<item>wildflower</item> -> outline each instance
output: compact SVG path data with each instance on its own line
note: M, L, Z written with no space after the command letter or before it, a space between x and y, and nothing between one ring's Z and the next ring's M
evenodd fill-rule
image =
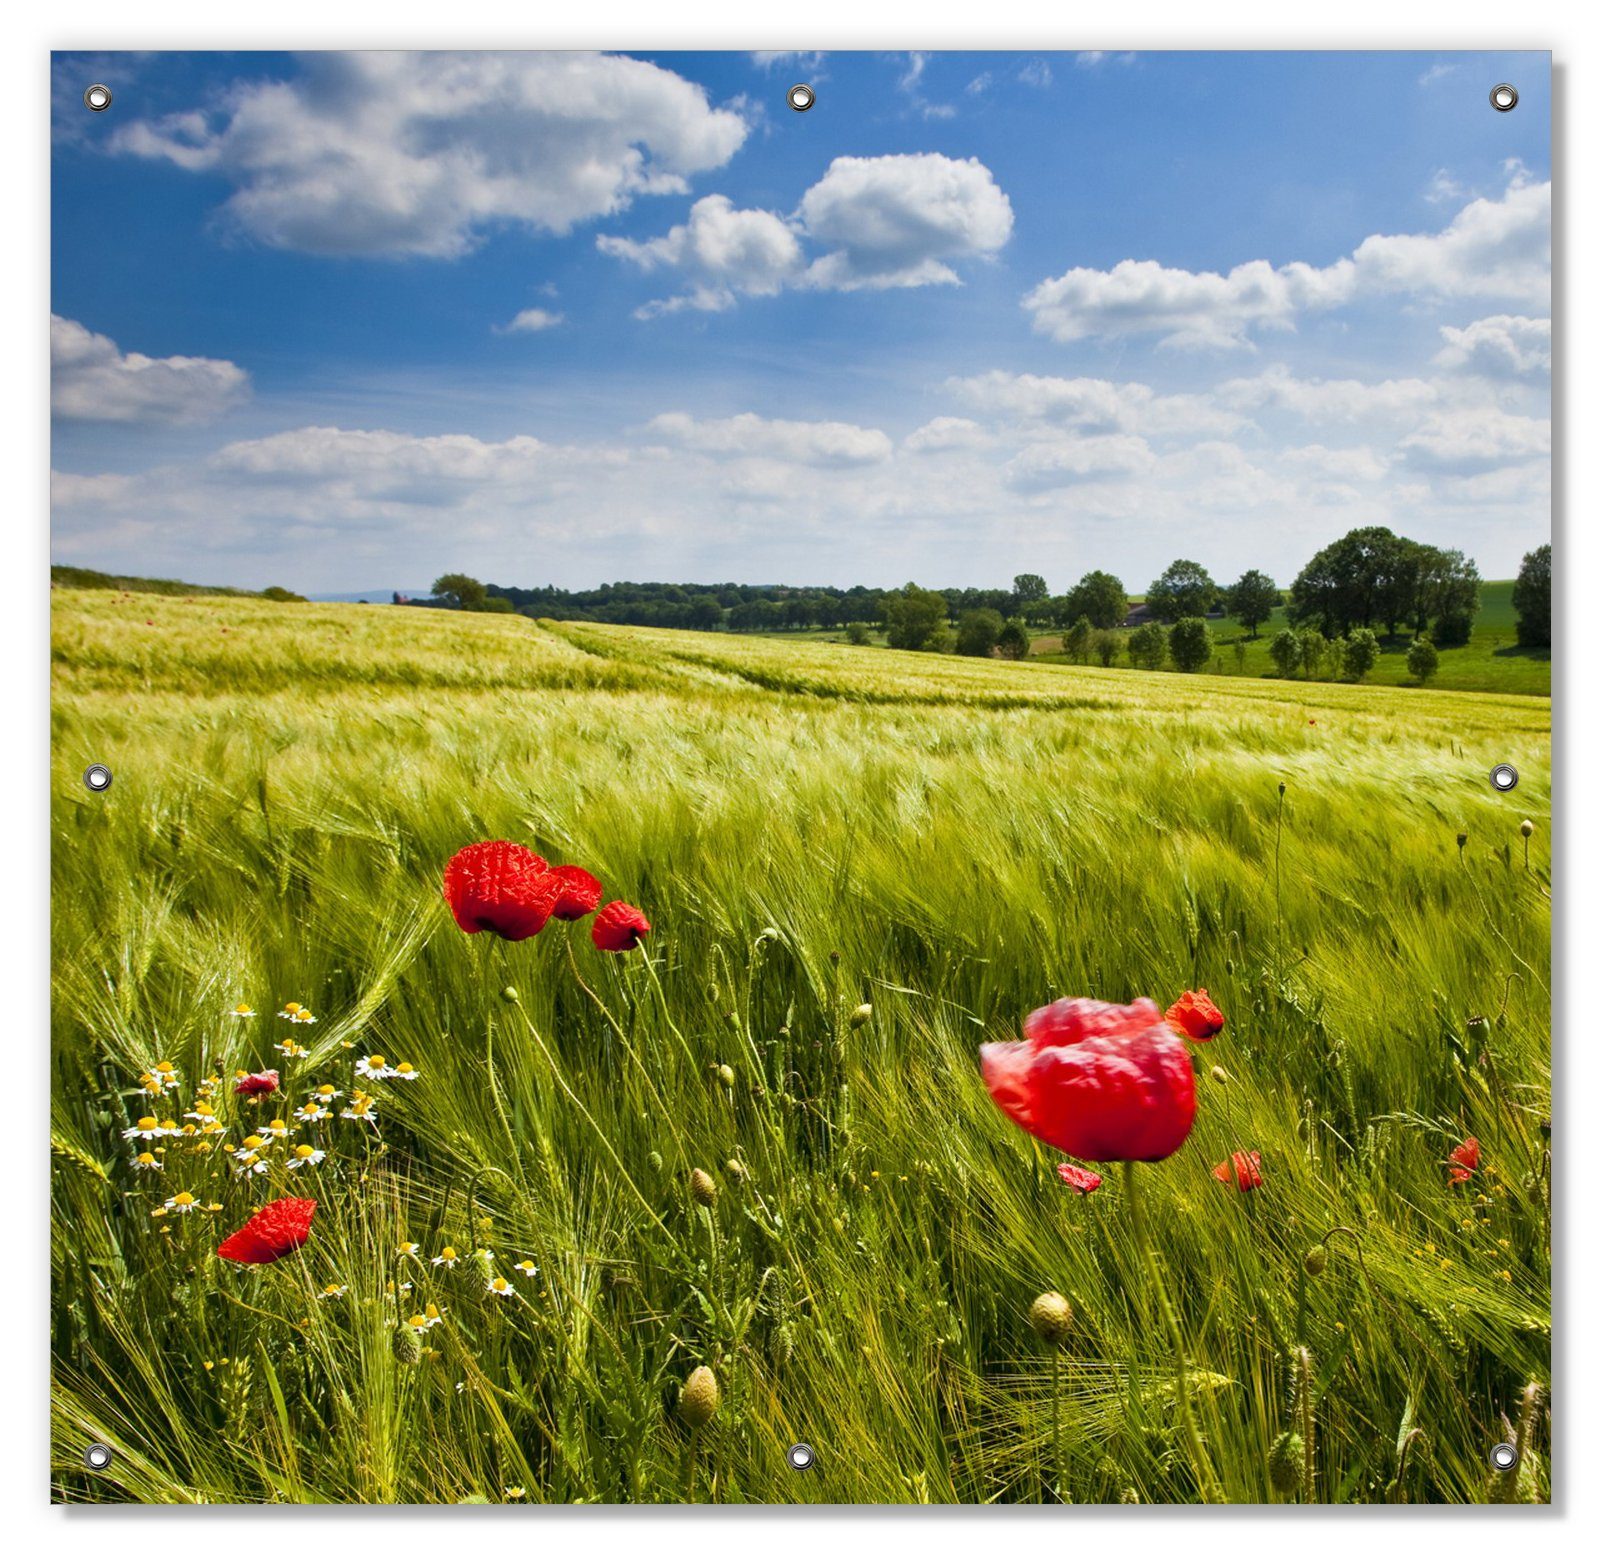
M158 1082L162 1090L169 1090L177 1088L181 1083L180 1075L172 1062L163 1061L156 1064L152 1073L152 1078Z
M439 1325L443 1321L441 1311L435 1304L429 1303L423 1312L412 1315L408 1320L409 1326L414 1330L420 1332Z
M296 1146L287 1165L291 1171L305 1167L319 1165L326 1157L326 1152L303 1143Z
M599 950L610 952L625 952L638 946L651 929L650 923L638 909L622 901L613 901L600 911L592 927L592 941Z
M242 1263L259 1264L271 1263L304 1245L308 1237L317 1203L315 1199L281 1198L269 1202L223 1242L216 1251L219 1257Z
M276 1092L279 1088L279 1073L275 1068L255 1073L246 1073L238 1077L234 1086L234 1094L243 1097L258 1097Z
M490 1293L504 1298L512 1295L512 1288L510 1282L503 1276L497 1276L487 1281L486 1290Z
M355 1065L356 1078L383 1079L391 1073L384 1055L379 1054L368 1056L358 1060Z
M1176 1151L1189 1135L1195 1114L1194 1077L1187 1049L1149 999L1122 1006L1082 998L1065 999L1033 1012L1024 1023L1024 1041L984 1044L980 1050L983 1077L997 1106L1020 1127L1065 1153L1089 1161L1162 1160Z
M537 1267L532 1260L524 1259L515 1264L514 1268L529 1278L533 1278L538 1272Z
M193 1110L184 1114L185 1118L204 1124L216 1122L214 1108L207 1102L203 1101L197 1101Z
M149 1151L142 1151L135 1156L133 1164L135 1170L152 1171L164 1171L164 1163Z
M1029 1310L1029 1320L1037 1335L1049 1345L1062 1346L1069 1337L1073 1320L1073 1311L1067 1300L1057 1291L1048 1291L1036 1297Z
M409 1241L400 1243L396 1250L397 1254L401 1256L414 1256L419 1250L419 1244Z
M550 873L560 881L560 893L552 909L552 915L563 921L577 921L595 910L602 894L601 882L587 871L575 865L556 866Z
M237 1018L247 1018L255 1016L257 1012L246 1003L243 1002L236 1005L230 1014Z
M1224 1029L1225 1019L1204 988L1185 992L1167 1011L1165 1017L1170 1025L1195 1041L1210 1041Z
M431 1261L433 1265L449 1268L454 1267L458 1260L458 1255L454 1246L447 1246L443 1249L441 1254L434 1257Z
M389 1077L407 1081L414 1081L420 1077L420 1071L409 1062L401 1061L392 1068Z
M288 1058L304 1057L309 1054L309 1049L302 1047L291 1038L287 1038L282 1042L274 1045L275 1050Z
M1480 1147L1477 1138L1470 1136L1449 1152L1448 1159L1450 1163L1449 1180L1454 1185L1468 1182L1480 1165Z
M301 1008L291 1017L294 1023L301 1024L316 1024L317 1018L309 1009Z
M324 1287L322 1291L318 1293L318 1299L322 1300L331 1299L337 1299L344 1296L348 1290L348 1286L343 1284L331 1283Z
M352 1092L351 1105L341 1112L341 1119L376 1123L377 1115L373 1099L364 1092Z
M277 1014L278 1018L293 1021L303 1008L298 1002L288 1002Z
M505 1488L504 1495L507 1500L512 1501L525 1499L526 1493L525 1486L513 1485Z
M1227 1186L1233 1180L1239 1192L1244 1193L1257 1189L1262 1185L1261 1160L1259 1151L1234 1151L1228 1161L1219 1164L1213 1170L1213 1176Z
M148 1095L159 1096L163 1090L160 1080L150 1072L146 1071L140 1075L138 1084L141 1091Z
M197 1208L199 1204L193 1194L186 1192L181 1192L165 1201L165 1208L176 1213L187 1213Z
M170 1130L155 1118L146 1116L139 1118L133 1127L123 1131L123 1138L128 1139L138 1138L148 1140L161 1138L176 1130Z
M261 1127L260 1131L268 1140L283 1141L289 1137L290 1129L283 1119L275 1119Z
M563 891L563 881L547 868L546 861L525 846L507 841L484 841L462 848L449 860L443 874L443 894L459 928L470 935L486 930L510 941L521 941L542 931Z
M298 1121L310 1123L322 1121L332 1116L330 1109L320 1106L316 1100L310 1100L295 1111L294 1116Z
M242 1151L235 1156L235 1175L240 1176L265 1174L269 1169L269 1163L261 1159L256 1151Z
M695 1368L681 1388L676 1410L681 1421L693 1431L697 1431L709 1423L715 1414L720 1400L720 1391L715 1375L709 1367L703 1365Z
M1097 1190L1103 1181L1102 1175L1068 1162L1062 1162L1056 1167L1057 1173L1063 1182L1081 1194L1088 1194Z

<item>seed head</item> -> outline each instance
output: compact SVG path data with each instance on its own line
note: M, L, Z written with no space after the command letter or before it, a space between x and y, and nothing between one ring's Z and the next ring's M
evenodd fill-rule
M503 1001L509 1004L517 1004L521 1000L517 989L513 986L508 985L502 989L501 994Z
M1460 831L1456 838L1457 846L1460 852L1464 849L1468 840L1468 833L1465 831Z
M699 1430L711 1421L719 1405L720 1393L715 1375L709 1367L702 1365L694 1369L681 1388L676 1411L681 1421L692 1430Z
M725 1089L732 1089L735 1082L735 1073L732 1067L726 1063L718 1066L717 1071L717 1077Z
M1210 1068L1210 1078L1216 1083L1223 1085L1230 1083L1231 1078L1228 1073L1222 1066L1215 1065Z
M853 1030L864 1026L873 1017L873 1004L865 1002L856 1007L852 1012L849 1018L849 1025Z
M653 1150L648 1154L647 1161L648 1166L653 1173L660 1172L663 1166L663 1161L659 1152Z
M793 1354L794 1346L793 1331L789 1324L780 1324L774 1332L772 1342L772 1356L775 1363L781 1367L787 1365Z
M730 1158L724 1165L725 1173L736 1183L743 1183L748 1174L745 1164L736 1158Z
M690 1194L695 1201L709 1208L715 1204L717 1193L717 1186L711 1175L701 1168L693 1168L690 1174L689 1181Z
M1328 1256L1327 1249L1320 1243L1309 1249L1304 1258L1304 1269L1309 1276L1317 1277L1323 1274L1328 1265Z
M1037 1335L1048 1344L1058 1346L1065 1344L1072 1329L1073 1311L1066 1298L1056 1291L1048 1291L1036 1297L1029 1310L1029 1320Z
M1268 1455L1268 1468L1270 1480L1275 1490L1282 1494L1289 1494L1297 1488L1301 1480L1303 1452L1302 1437L1297 1432L1285 1431L1275 1438Z
M1533 823L1527 818L1520 823L1520 833L1526 839L1530 838L1533 834L1535 829Z
M418 1364L421 1359L422 1346L420 1338L416 1330L408 1324L402 1323L392 1331L391 1342L392 1355L396 1362L402 1365L409 1366Z

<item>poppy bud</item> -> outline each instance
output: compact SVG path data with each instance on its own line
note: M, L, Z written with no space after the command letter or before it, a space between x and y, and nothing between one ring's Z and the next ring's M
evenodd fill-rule
M1526 840L1532 836L1535 829L1533 823L1527 818L1520 823L1520 833Z
M653 1173L660 1172L663 1165L663 1161L659 1152L654 1150L648 1153L647 1162L650 1169Z
M1073 1320L1072 1308L1064 1297L1056 1291L1048 1291L1036 1297L1029 1310L1029 1320L1037 1335L1048 1344L1058 1346L1065 1344L1071 1331Z
M720 1394L716 1377L709 1367L702 1365L694 1369L680 1390L676 1411L681 1421L692 1430L699 1430L711 1421L718 1407Z
M721 1084L727 1089L732 1089L735 1082L735 1073L732 1067L726 1063L718 1066L717 1071L717 1076Z
M1210 1077L1214 1082L1222 1085L1230 1083L1231 1076L1221 1066L1215 1065L1210 1068Z
M699 1167L691 1170L689 1181L689 1188L692 1198L697 1202L709 1208L715 1204L717 1193L716 1183L708 1173Z
M748 1174L744 1163L731 1157L725 1164L724 1171L736 1184L744 1182Z
M836 966L840 963L841 953L836 949L830 951L829 956L831 964Z
M1457 835L1456 839L1458 848L1460 852L1464 849L1468 840L1468 833L1465 831L1460 831Z
M1298 1433L1287 1431L1279 1434L1271 1446L1268 1458L1269 1477L1274 1489L1282 1494L1289 1494L1297 1488L1301 1479L1303 1451L1303 1441Z
M1483 1043L1489 1035L1490 1027L1489 1019L1483 1015L1473 1015L1466 1021L1466 1033L1470 1039L1477 1043Z
M1328 1256L1327 1249L1320 1243L1309 1249L1304 1258L1304 1269L1309 1276L1317 1277L1323 1274L1328 1265Z
M408 1324L401 1324L392 1331L391 1345L392 1355L398 1364L409 1366L418 1364L421 1359L422 1346L420 1338L416 1330Z
M849 1018L849 1025L853 1030L862 1027L872 1018L873 1008L872 1003L862 1003L854 1009Z
M501 994L503 1001L509 1004L516 1004L520 1002L520 997L518 991L515 987L508 985L502 989Z

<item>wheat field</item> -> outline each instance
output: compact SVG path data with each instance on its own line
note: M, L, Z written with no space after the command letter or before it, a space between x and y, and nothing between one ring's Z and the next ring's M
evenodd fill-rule
M1540 1501L1550 1495L1549 701L1539 698L1008 663L421 610L57 590L53 596L53 1495L64 1502L833 1502ZM1081 1197L1056 1178L1057 1156L1005 1119L980 1082L976 1050L1063 995L1168 1002L1205 986L1228 1023L1196 1056L1198 1121L1177 1155L1136 1170L1162 1289L1134 1237L1125 1177ZM589 869L654 925L642 950L603 956L578 922L515 944L458 932L439 890L445 860L480 838L508 838ZM306 1247L268 1267L231 1265L212 1250L264 1200L289 1193L318 1200ZM378 1121L340 1116L373 1054L418 1076L369 1083ZM208 1094L218 1132L125 1139L144 1116L182 1124ZM693 1429L678 1394L698 1366L717 1378L716 1413ZM1060 1347L1037 1336L1029 1310L1049 1290L1073 1310ZM1248 1194L1212 1176L1233 1151L1260 1151L1262 1186ZM234 1097L231 1077L275 1067L283 1090L259 1102ZM325 1120L291 1119L319 1084L343 1093ZM228 1151L286 1121L255 1172ZM1511 1475L1487 1467L1489 1445L1517 1436L1525 1452ZM1480 1164L1453 1183L1449 1152L1474 1137ZM1179 1317L1183 1374L1159 1313L1165 1298ZM1499 760L1523 775L1510 796L1485 780ZM89 1441L113 1448L109 1470L83 1467ZM103 795L81 781L91 761L115 774ZM793 1442L816 1448L809 1472L785 1461ZM292 1172L295 1140L322 1157Z

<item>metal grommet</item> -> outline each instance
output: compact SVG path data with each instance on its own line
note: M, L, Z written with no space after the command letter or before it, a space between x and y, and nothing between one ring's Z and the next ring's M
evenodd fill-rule
M85 91L83 98L85 104L91 111L102 112L110 107L113 99L111 89L103 83L91 84Z
M816 100L816 94L809 85L802 83L791 86L786 94L786 99L790 107L797 112L805 112L813 106Z
M1513 1469L1518 1461L1518 1451L1512 1443L1498 1442L1491 1447L1488 1454L1488 1460L1493 1470L1504 1473Z
M1510 792L1519 782L1519 774L1511 764L1503 762L1493 767L1490 773L1490 781L1494 789L1503 793Z
M808 1471L815 1465L816 1455L812 1445L799 1441L788 1448L786 1456L790 1467L797 1471Z
M1519 95L1515 87L1507 83L1501 83L1493 87L1490 96L1490 103L1498 112L1509 112L1518 104Z
M83 780L87 788L96 793L105 792L112 784L112 774L109 768L102 764L96 763L88 767L83 774Z
M102 1471L110 1466L113 1456L111 1448L103 1443L91 1443L84 1451L83 1460L87 1468L96 1471Z

